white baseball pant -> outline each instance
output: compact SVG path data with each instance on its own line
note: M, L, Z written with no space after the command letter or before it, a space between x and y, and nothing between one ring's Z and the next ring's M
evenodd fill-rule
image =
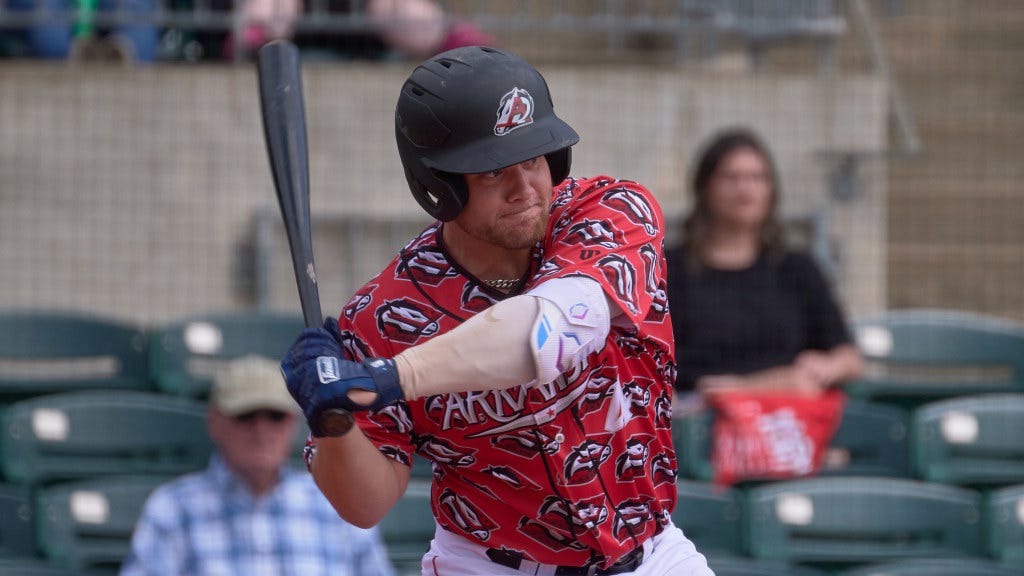
M486 548L450 532L438 526L428 551L422 561L422 576L553 576L556 566L532 563L528 566L514 569L493 562L486 555ZM658 534L644 543L644 560L638 569L620 576L714 576L704 557L678 527L669 524Z

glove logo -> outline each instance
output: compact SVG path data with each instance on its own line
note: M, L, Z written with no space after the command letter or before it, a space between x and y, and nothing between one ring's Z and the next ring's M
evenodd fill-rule
M316 358L316 366L319 380L322 384L326 384L340 380L338 358L329 356L321 356Z

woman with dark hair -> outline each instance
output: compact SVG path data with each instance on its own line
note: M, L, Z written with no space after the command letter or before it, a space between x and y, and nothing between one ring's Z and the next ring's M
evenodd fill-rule
M668 297L672 314L678 366L677 393L682 408L684 398L696 399L732 390L791 391L801 396L817 396L830 387L859 375L863 363L825 278L809 255L788 249L777 213L780 191L776 169L768 149L752 131L732 129L718 134L707 144L693 169L693 206L684 224L684 239L678 248L665 252L668 263Z

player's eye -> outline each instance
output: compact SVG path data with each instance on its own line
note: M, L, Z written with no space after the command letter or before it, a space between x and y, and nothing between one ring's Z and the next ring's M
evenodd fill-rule
M503 169L497 169L499 170L494 170L487 173L487 176L491 178L495 178L499 177L503 173Z

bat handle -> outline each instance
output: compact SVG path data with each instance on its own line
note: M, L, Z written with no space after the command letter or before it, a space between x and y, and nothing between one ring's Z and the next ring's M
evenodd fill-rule
M308 304L304 299L302 302L304 321L307 328L314 328L322 326L324 321L320 307L318 302Z

